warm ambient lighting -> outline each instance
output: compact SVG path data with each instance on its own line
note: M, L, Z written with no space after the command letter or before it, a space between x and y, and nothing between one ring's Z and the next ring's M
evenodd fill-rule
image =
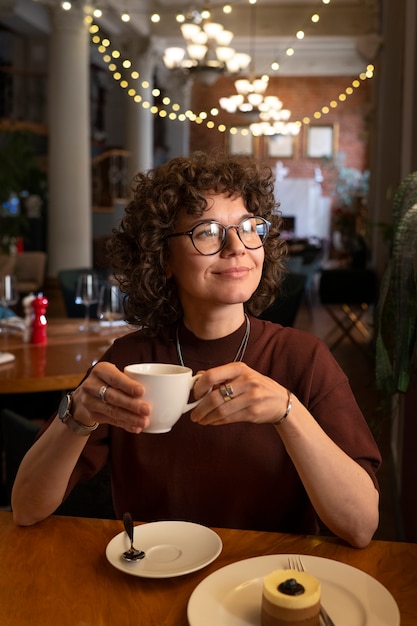
M178 47L170 47L165 50L163 58L166 67L171 70L181 70L188 73L197 75L204 84L211 85L216 81L219 75L225 72L236 73L246 69L252 59L247 53L237 53L230 45L234 35L231 31L225 30L221 24L210 21L210 13L206 11L202 13L198 11L193 11L189 20L184 16L178 16L184 20L181 26L181 32L186 44L186 48Z
M265 94L269 81L268 74L256 78L253 66L254 61L256 16L253 8L251 12L250 33L251 70L248 78L240 78L234 82L237 93L230 96L220 98L219 103L222 109L232 114L237 113L242 114L250 124L250 129L253 134L259 135L263 134L270 135L278 134L282 135L287 134L295 135L299 133L301 126L288 122L292 112L283 108L283 103L277 96Z
M265 76L251 80L243 78L235 81L235 86L237 93L227 97L222 97L219 101L221 108L230 113L234 113L238 111L242 113L250 113L255 112L257 118L259 114L259 107L262 103L264 99L263 95L268 85L269 77Z
M260 134L273 135L277 134L284 135L288 134L297 135L300 130L300 125L289 121L291 115L291 111L283 108L283 103L277 96L271 95L264 95L269 81L269 76L263 76L254 80L244 79L239 79L235 81L235 88L238 93L228 97L219 98L220 107L229 113L242 113L251 123L250 128L253 134L260 135Z
M91 7L86 8L86 23L88 23L92 41L101 55L113 77L135 102L144 108L149 108L154 115L165 116L170 120L177 120L181 122L191 122L199 124L205 124L207 128L223 133L227 132L250 132L255 135L264 134L284 134L285 131L297 134L303 125L308 126L313 119L317 119L336 108L367 80L373 78L375 69L371 64L345 89L346 96L334 98L322 106L316 112L301 116L294 122L289 122L290 112L286 113L287 109L283 109L281 103L274 107L270 106L270 111L278 111L275 116L281 115L279 120L262 121L260 117L260 107L258 107L259 114L257 123L252 123L241 131L237 131L233 125L228 125L222 122L216 123L214 119L219 113L218 109L214 107L207 111L194 112L190 110L184 110L181 104L166 98L161 106L153 106L142 96L140 91L148 88L144 81L137 85L140 75L138 71L132 70L127 78L122 77L121 70L126 72L126 67L132 66L132 62L128 59L123 59L120 50L112 49L112 45L108 37L100 33L100 27L94 23L91 14ZM71 2L61 3L61 7L71 11ZM152 14L151 21L155 22L159 21L159 14ZM276 59L273 63L273 70L279 70L279 64ZM272 105L272 101L266 95L264 100ZM186 52L181 48L184 57ZM328 2L322 0L323 4L328 4ZM235 112L239 111L236 104ZM284 128L281 123L287 124ZM266 112L261 113L266 117ZM236 97L243 94L235 94ZM252 118L256 112L252 112ZM287 116L286 121L282 118ZM182 16L184 22L186 17ZM206 20L210 16L205 16Z

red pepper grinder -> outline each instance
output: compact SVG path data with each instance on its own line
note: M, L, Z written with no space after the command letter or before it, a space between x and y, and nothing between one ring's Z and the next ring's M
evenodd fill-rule
M48 303L48 299L40 292L37 297L33 300L32 304L34 312L34 315L32 327L32 335L31 342L34 344L45 344L47 341L47 323L46 312Z

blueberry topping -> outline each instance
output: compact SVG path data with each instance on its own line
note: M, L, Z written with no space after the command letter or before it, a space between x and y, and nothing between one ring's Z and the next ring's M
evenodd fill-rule
M305 590L304 587L293 578L290 578L280 584L277 589L282 593L286 595L290 595L295 596L303 594Z

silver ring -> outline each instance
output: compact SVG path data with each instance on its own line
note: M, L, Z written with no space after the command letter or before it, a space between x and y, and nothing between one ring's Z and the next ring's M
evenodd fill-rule
M227 402L233 399L233 389L230 385L226 383L226 384L220 386L219 389L224 401Z
M99 390L98 394L100 399L104 402L106 403L105 396L106 392L108 388L108 386L107 385L103 385Z

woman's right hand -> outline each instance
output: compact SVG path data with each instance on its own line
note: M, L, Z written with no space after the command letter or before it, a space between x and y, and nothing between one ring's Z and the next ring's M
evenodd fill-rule
M27 526L44 519L55 511L64 499L71 476L88 439L73 432L56 417L42 435L35 442L23 458L16 476L12 492L12 506L14 519L17 524ZM100 361L72 394L71 414L75 420L87 426L97 422L110 424L122 428L131 433L140 433L149 423L150 405L142 400L144 390L141 384L131 379L112 364ZM104 396L104 400L99 396L101 387L107 387Z
M105 423L122 428L129 432L140 433L149 423L150 405L142 400L144 389L142 385L129 377L112 364L107 362L99 362L92 369L89 375L73 393L72 398L72 415L75 420L89 427L96 422ZM100 390L105 386L105 392L100 397Z

